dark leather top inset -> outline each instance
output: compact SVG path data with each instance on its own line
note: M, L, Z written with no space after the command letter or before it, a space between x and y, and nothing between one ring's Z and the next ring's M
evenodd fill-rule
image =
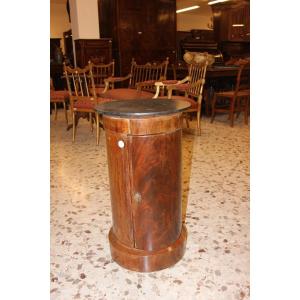
M107 115L123 117L142 117L147 116L166 115L184 111L192 105L186 101L174 100L146 99L142 99L140 100L129 100L113 101L100 104L95 106L96 111L102 114Z

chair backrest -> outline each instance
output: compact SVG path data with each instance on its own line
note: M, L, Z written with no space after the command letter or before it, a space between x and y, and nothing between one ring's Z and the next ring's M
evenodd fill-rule
M113 61L107 64L102 64L104 63L98 64L96 64L90 61L89 62L88 64L90 65L93 76L95 87L103 87L105 86L104 79L108 78L109 77L113 77L114 75L115 62Z
M202 84L199 84L194 87L189 88L186 92L187 95L194 97L198 97L202 92L205 81L206 70L207 68L207 64L196 64L192 63L194 64L189 65L189 84L194 84L198 81L202 80Z
M143 65L138 65L134 59L135 58L132 59L131 68L131 76L129 82L129 88L136 88L136 84L140 82L151 81L157 81L164 80L166 79L167 69L169 61L169 59L167 56L166 60L161 63L147 63Z
M96 98L95 86L92 72L90 64L84 68L72 68L68 66L64 65L64 75L66 79L70 98L71 109L73 109L73 105L74 101L88 98Z
M203 89L203 87L205 83L205 78L206 74L207 66L213 63L213 56L212 56L207 53L197 53L198 57L198 63L194 61L188 66L189 74L189 84L193 85L197 82L199 82L200 83L190 88L186 91L186 96L198 97L202 95Z
M238 60L235 64L239 66L238 72L237 75L235 90L235 94L236 93L241 90L245 90L250 88L249 76L245 75L246 71L247 71L251 61L242 59L240 60Z

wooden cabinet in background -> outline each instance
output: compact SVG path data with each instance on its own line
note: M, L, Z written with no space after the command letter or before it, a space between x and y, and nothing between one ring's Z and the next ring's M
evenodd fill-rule
M229 11L228 35L228 39L232 41L249 41L250 39L250 8L248 5L241 8L233 9ZM238 25L244 25L242 26L236 26Z
M99 8L99 20L100 36L103 38L112 38L112 47L113 57L116 61L116 74L125 75L129 73L131 64L131 59L134 58L139 63L143 63L157 61L161 61L168 57L171 63L175 62L176 56L176 0L155 0L151 1L129 0L99 0L98 4Z
M230 41L239 42L250 41L250 5L245 2L231 1L233 2L225 2L220 4L212 5L214 25L215 36L218 42L223 41Z
M242 57L250 55L250 3L246 1L242 1L232 0L234 1L225 2L213 5L212 5L214 28L215 38L218 43L219 48L222 52L225 61L232 57Z
M99 62L103 63L107 63L111 61L112 59L112 43L111 39L107 38L103 38L99 39L81 39L75 40L75 46L76 58L77 66L79 67L83 67L87 65L89 60L92 59L96 60Z

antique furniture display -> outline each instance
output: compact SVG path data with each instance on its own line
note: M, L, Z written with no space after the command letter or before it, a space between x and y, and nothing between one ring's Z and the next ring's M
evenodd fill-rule
M240 60L236 62L239 66L237 75L236 80L236 84L234 89L230 91L223 91L214 93L212 104L212 109L211 122L213 122L216 112L225 112L229 114L229 118L231 127L235 126L234 125L234 116L236 112L238 117L239 112L243 111L245 124L248 124L249 104L250 94L250 90L248 78L243 77L243 73L246 69L246 66L250 64L248 60Z
M105 80L105 87L104 94L109 88L113 88L115 83L120 82L128 81L128 88L131 89L154 91L154 86L155 82L161 80L165 80L166 78L167 69L169 61L168 56L163 62L159 63L153 63L139 64L132 58L130 73L126 76L122 77L111 77Z
M201 135L201 126L200 122L201 118L201 109L203 88L205 83L206 70L208 65L212 64L214 60L213 56L206 53L188 52L184 55L184 58L188 64L188 68L189 73L187 77L180 81L162 81L155 84L157 89L154 98L164 99L167 97L159 97L160 90L166 88L168 92L167 99L182 100L189 102L192 106L187 110L185 112L185 114L190 113L197 113L197 129L196 131L197 135ZM180 92L184 92L184 95L173 95L174 91ZM187 127L189 128L188 116L186 116Z
M69 95L68 91L64 90L55 90L53 85L53 81L51 77L50 80L50 104L51 102L54 106L54 110L55 114L54 119L57 120L57 104L62 104L63 106L65 117L67 125L68 125L67 103L69 100Z
M191 105L187 102L170 100L160 101L151 99L131 101L114 101L97 105L96 110L103 115L103 122L105 130L109 173L113 225L109 233L109 239L112 258L119 264L128 269L141 272L149 272L164 269L178 262L184 254L187 236L186 226L182 224L181 173L182 169L181 156L181 113Z
M90 60L89 62L88 62L91 68L93 76L95 87L96 95L98 96L104 92L105 83L104 81L106 78L114 76L114 74L115 62L113 61L107 64L102 64L104 63L97 64Z
M64 73L67 83L69 93L70 103L70 108L72 115L72 124L73 132L72 141L75 141L76 130L78 123L79 118L81 113L87 113L89 117L91 126L91 131L93 131L93 120L95 121L96 127L96 142L99 146L100 130L99 126L100 124L100 118L98 113L96 113L94 108L96 104L103 102L109 101L108 99L96 97L95 86L91 66L89 65L84 68L72 68L68 66L64 65Z

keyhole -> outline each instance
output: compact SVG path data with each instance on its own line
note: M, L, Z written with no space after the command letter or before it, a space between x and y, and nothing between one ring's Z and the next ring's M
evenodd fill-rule
M134 199L136 203L140 203L142 199L141 194L137 192L136 194L135 192Z

